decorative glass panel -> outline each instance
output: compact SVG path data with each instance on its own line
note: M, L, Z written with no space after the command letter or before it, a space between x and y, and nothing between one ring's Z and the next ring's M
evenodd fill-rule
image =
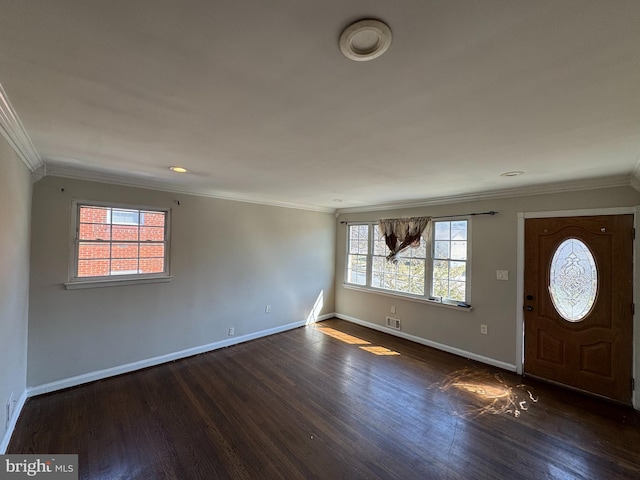
M598 273L594 257L586 244L575 238L571 238L562 242L556 250L552 258L549 282L549 290L551 298L556 309L563 319L572 322L578 322L588 315L593 307L596 298L598 287Z

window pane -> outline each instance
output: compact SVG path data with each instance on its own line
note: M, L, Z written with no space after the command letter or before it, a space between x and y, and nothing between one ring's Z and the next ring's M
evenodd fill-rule
M138 257L138 243L113 243L112 246L111 257L114 259L129 259Z
M153 273L160 273L164 272L164 258L140 258L139 263L140 274Z
M368 254L368 225L353 225L349 227L349 253L356 254Z
M410 291L409 293L417 295L424 295L424 278L412 277L411 280L410 287Z
M433 283L432 294L439 297L448 298L449 294L448 288L449 284L448 280L444 279L434 279Z
M364 254L368 253L368 241L365 239L361 239L357 241L357 253Z
M359 285L365 285L366 283L367 255L349 255L348 259L347 282Z
M80 242L78 249L78 259L108 259L110 256L110 246L109 244L89 242Z
M450 255L450 241L434 241L434 258L441 259L448 259Z
M450 240L450 222L436 222L435 225L434 240Z
M108 221L109 213L110 209L106 208L94 207L89 207L85 206L80 208L80 223L95 223L104 224L109 223Z
M410 274L415 277L420 277L424 278L425 268L425 261L420 259L412 259L410 265Z
M461 282L451 281L449 287L449 298L454 300L461 301L465 301L465 283Z
M384 281L384 265L387 261L382 257L373 257L372 270L372 287L382 288Z
M112 228L112 241L138 241L138 233L139 231L137 226L121 225L114 225Z
M139 224L139 210L119 209L115 209L115 207L112 211L112 224L137 225Z
M373 235L374 242L373 247L374 255L378 255L385 256L389 254L389 250L385 242L384 236L380 234L379 229L376 225L374 228Z
M81 223L79 226L79 240L100 240L109 241L111 238L111 229L110 225L102 224L85 224Z
M451 240L467 240L467 221L465 220L463 221L457 221L451 222Z
M164 258L164 244L160 243L146 243L140 245L140 256L141 258L145 257L146 258L159 257Z
M140 241L164 241L164 227L151 227L141 226L140 229Z
M451 241L451 254L450 258L458 260L467 260L467 241Z
M383 288L390 290L396 290L397 281L395 275L385 275L384 280L382 287Z
M466 262L462 262L450 261L450 267L449 278L452 280L459 280L464 281L466 277Z
M449 262L445 260L434 260L433 279L449 279Z
M158 212L142 211L140 219L140 225L149 226L165 226L165 212Z
M353 225L350 227L351 231L349 239L349 253L358 253L365 254L368 252L369 236L368 232L362 229L363 225Z
M78 277L85 277L108 276L110 273L110 263L109 259L99 260L78 260Z
M411 248L411 256L414 258L425 258L426 256L426 242L423 237L421 237L420 246Z
M113 259L111 262L111 275L134 274L138 273L138 258L133 258L131 259Z

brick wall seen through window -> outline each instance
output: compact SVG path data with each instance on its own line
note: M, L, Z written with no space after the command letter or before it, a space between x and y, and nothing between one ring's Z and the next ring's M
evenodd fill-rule
M166 262L167 232L166 211L141 210L90 205L78 205L78 222L76 236L76 278L105 277L119 275L141 275L166 273Z

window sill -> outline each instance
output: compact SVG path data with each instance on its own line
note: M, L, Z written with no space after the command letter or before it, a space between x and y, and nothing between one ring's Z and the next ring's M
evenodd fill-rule
M416 297L399 293L366 287L343 283L343 288L354 290L380 295L392 297L435 306L467 312L473 310L473 306L466 307L455 305L457 304L444 303Z
M162 276L160 277L136 278L101 279L99 280L85 280L68 282L64 284L67 290L109 287L157 283L169 283L173 278L173 276Z

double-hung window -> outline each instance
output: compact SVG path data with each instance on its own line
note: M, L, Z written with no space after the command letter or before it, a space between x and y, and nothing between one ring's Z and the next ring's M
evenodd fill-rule
M467 279L468 265L468 223L466 219L459 221L443 221L435 222L433 235L432 286L431 292L433 296L457 301L466 302L468 296L467 291L468 283Z
M431 231L425 232L418 246L408 248L397 255L395 263L386 260L390 252L376 223L348 224L348 243L346 277L346 284L376 290L433 301L452 304L465 303L469 302L469 220L434 220L429 227ZM430 243L426 242L425 237L432 239Z
M73 201L73 242L71 254L69 282L67 288L82 285L94 285L98 283L113 284L119 281L128 281L132 283L140 283L146 281L162 281L169 278L169 210L153 208Z

